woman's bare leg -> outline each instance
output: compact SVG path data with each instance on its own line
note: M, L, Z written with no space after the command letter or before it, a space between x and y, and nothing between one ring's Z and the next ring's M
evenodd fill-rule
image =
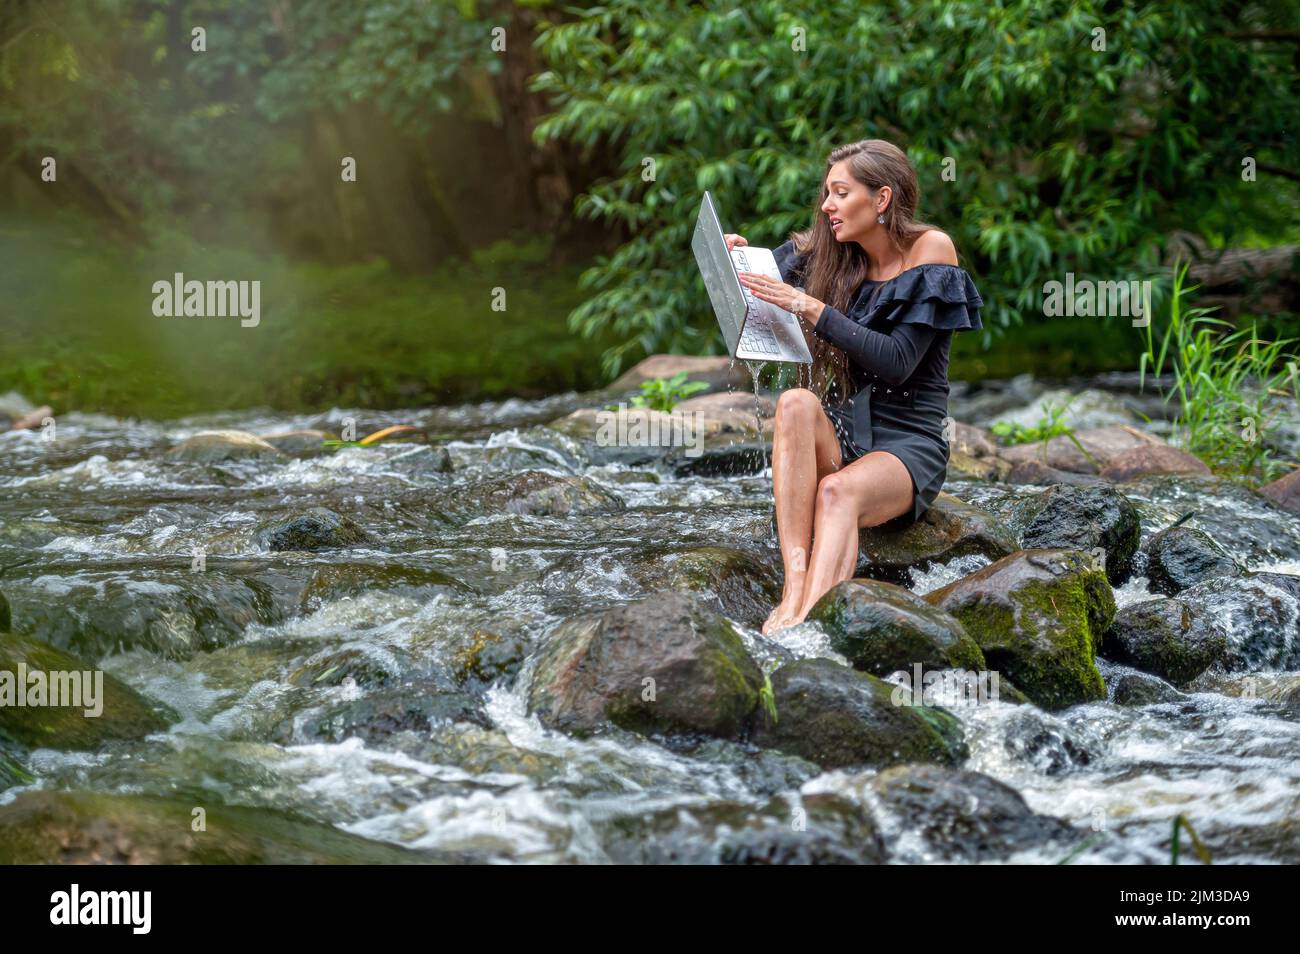
M774 609L761 629L767 633L793 620L803 602L811 546L815 499L819 481L841 467L841 454L834 428L815 394L808 389L796 388L783 392L777 402L773 441L772 466L776 515L785 576L782 602Z
M808 565L803 600L792 622L801 622L820 598L838 583L853 577L859 551L859 530L885 522L910 511L914 504L914 490L909 472L896 455L881 451L871 452L819 481L814 520L814 545Z

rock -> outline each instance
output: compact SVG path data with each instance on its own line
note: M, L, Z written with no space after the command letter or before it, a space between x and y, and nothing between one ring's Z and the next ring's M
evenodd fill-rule
M1156 532L1142 548L1147 555L1146 571L1151 592L1167 595L1174 595L1203 580L1221 576L1241 576L1245 570L1202 530L1183 526L1177 526Z
M1013 552L1017 546L1014 534L1003 522L987 512L946 493L941 493L920 520L902 529L867 528L860 532L860 554L856 577L875 577L910 585L912 568L925 569L935 563L946 563L958 557L974 554L996 559Z
M114 795L84 792L33 791L21 794L10 804L0 808L0 864L406 864L459 859L373 841L273 809L223 805L141 795ZM203 808L205 830L194 831L194 808Z
M272 552L293 551L313 552L374 544L374 538L351 519L322 507L315 507L290 517L273 520L260 526L256 534L259 545Z
M114 677L69 654L25 636L7 633L0 634L0 734L28 748L91 751L112 740L136 739L164 730L178 717L164 707L152 703ZM58 701L78 701L74 706L51 706L58 682ZM80 696L62 694L79 685ZM41 702L32 694L41 685ZM72 674L81 674L76 684L70 681Z
M1085 487L1107 485L1106 481L1099 476L1073 473L1048 466L1036 460L1028 460L1012 463L1005 461L1010 467L1002 479L1005 483L1045 486L1060 484Z
M927 595L925 599L956 617L983 651L988 668L1006 675L1030 700L1049 710L1105 698L1105 687L1095 661L1096 648L1115 615L1114 597L1103 573L1094 567L1088 555L1076 551L1031 549L1017 552Z
M939 860L979 863L1001 860L1018 851L1039 848L1055 840L1069 841L1075 838L1071 825L1059 819L1034 813L1016 790L983 773L933 765L909 764L887 768L868 783L884 809L893 817L890 829L907 834L906 845L895 845L893 850L907 853L893 860L922 864Z
M1100 757L1104 751L1082 738L1067 724L1051 715L1033 707L1023 707L1015 712L1004 725L1003 748L1018 762L1032 766L1038 772L1050 777L1058 776L1090 764Z
M440 570L429 567L376 562L372 563L334 563L314 569L301 595L299 608L302 613L314 612L324 604L346 598L355 598L367 592L378 591L390 596L399 596L426 602L440 595L450 598L474 592L468 585Z
M948 449L953 456L958 454L977 459L997 456L998 446L990 433L983 429L964 423L954 421L954 434Z
M1119 664L1108 663L1102 671L1108 686L1111 702L1119 706L1134 707L1187 700L1187 696L1159 677Z
M665 808L647 817L620 819L605 840L611 860L617 864L875 864L885 861L885 851L873 820L865 811L843 797L821 793L801 796L796 803L775 796L760 808L732 801L716 801L701 805L681 805Z
M1202 627L1225 638L1227 647L1221 661L1225 671L1300 670L1300 577L1276 573L1252 573L1239 578L1221 577L1203 581L1181 592L1177 598L1190 608L1198 640L1204 637L1198 632Z
M1101 477L1110 481L1121 482L1152 474L1210 475L1211 471L1205 463L1191 454L1166 444L1143 444L1122 452L1110 460L1100 472Z
M52 646L90 660L138 648L169 659L188 659L200 652L210 651L241 640L249 624L274 625L289 617L301 592L302 580L263 565L256 576L245 575L240 563L209 556L205 571L192 571L189 557L182 557L173 565L160 565L155 557L135 563L120 557L107 566L95 567L54 562L45 564L39 578L13 582L10 597L22 631Z
M53 409L47 405L35 409L30 412L11 421L10 430L25 430L38 428L44 426L45 422L53 418Z
M566 621L551 633L538 659L529 696L529 708L547 725L576 734L589 734L608 722L639 733L697 733L734 738L757 703L763 676L729 623L692 596L665 590L648 598Z
M1074 549L1091 553L1099 548L1104 552L1104 565L1108 580L1114 585L1120 585L1130 577L1135 553L1140 541L1140 522L1137 509L1129 499L1109 486L1083 488L1057 485L1016 504L1011 525L1019 531L1021 546L1027 549Z
M1122 608L1102 640L1101 654L1116 663L1126 663L1179 686L1185 686L1219 660L1227 650L1227 638L1206 626L1192 626L1192 610L1179 598L1147 600Z
M613 512L626 509L623 500L588 478L554 474L531 470L487 481L468 493L459 490L454 496L460 507L452 511L464 516L478 516L485 512L501 512L541 516L565 516Z
M168 452L168 456L180 460L199 463L213 463L231 460L284 458L283 454L265 440L247 432L232 430L215 430L199 432L177 444Z
M666 458L673 468L673 475L679 479L687 477L723 477L756 475L761 473L772 464L770 444L751 441L746 441L723 447L707 450L695 457L675 452Z
M956 619L910 591L885 582L862 579L852 579L836 585L817 602L808 614L807 621L819 623L830 637L832 648L845 657L856 669L883 677L900 670L912 672L914 664L921 664L922 670L963 669L977 672L986 669L983 653Z
M950 451L947 472L948 479L971 479L989 481L1000 481L1010 473L1012 465L998 457L993 456L982 458L976 458L958 451Z
M329 651L312 658L289 674L286 680L289 684L308 688L340 685L349 680L362 687L370 688L384 686L398 677L400 673L392 650L367 652L367 647L348 647L342 649Z
M1265 497L1282 509L1296 515L1300 515L1300 467L1290 473L1277 480L1258 489L1258 493Z
M807 658L782 666L771 676L776 722L762 705L752 718L752 742L807 759L827 769L861 766L880 768L908 761L935 761L953 765L969 756L960 721L943 708L894 703L896 686L823 658Z
M0 592L0 632L8 632L12 630L12 624L11 609L8 601L4 594Z
M487 685L499 680L512 681L520 669L527 654L527 647L522 639L512 636L507 637L481 629L476 629L467 644L459 649L454 655L454 674L458 684L473 683Z
M12 421L29 415L36 409L32 402L22 395L14 391L10 391L0 395L0 428L7 429Z
M998 453L1002 458L1016 464L1034 461L1056 469L1082 474L1097 474L1123 453L1137 447L1164 444L1159 439L1128 425L1116 424L1108 426L1079 431L1072 436L1058 435L1045 442L1039 441L1000 448Z
M671 354L649 355L624 373L608 386L608 390L615 392L638 390L642 383L660 378L669 379L682 371L687 371L687 382L698 381L708 384L711 391L752 389L752 379L744 363L727 357L692 356Z
M361 698L331 706L319 716L302 720L304 726L296 732L290 724L281 725L272 734L276 742L321 741L337 743L353 737L360 738L370 747L388 748L390 737L406 731L427 736L435 726L451 723L468 723L491 729L492 723L483 710L481 700L471 694L447 688L444 682L435 680L427 682L409 682L370 692Z
M319 429L299 429L262 435L262 440L284 454L295 456L312 456L326 452L323 442L329 440L338 440L337 435Z
M771 565L761 561L746 551L731 547L711 546L659 553L633 571L634 578L646 589L668 589L697 594L718 611L745 625L759 629L775 605L780 602L781 585Z
M6 752L6 741L0 736L0 794L12 787L31 784L34 780L34 776L27 771L14 753Z

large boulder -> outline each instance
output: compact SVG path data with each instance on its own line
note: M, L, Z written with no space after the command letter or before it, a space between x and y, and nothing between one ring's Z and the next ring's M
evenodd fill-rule
M1194 611L1183 601L1176 598L1162 598L1129 605L1119 612L1104 637L1101 651L1109 660L1127 664L1160 677L1177 686L1184 686L1222 658L1227 650L1227 640L1224 634L1204 625L1195 625Z
M1210 476L1211 472L1208 466L1198 458L1182 450L1166 444L1142 444L1116 455L1101 469L1100 476L1108 481L1123 482L1154 474L1166 474Z
M155 705L116 678L71 655L30 638L12 633L0 633L0 734L26 747L68 750L94 750L112 740L137 739L165 729L177 717L163 706Z
M752 388L752 379L745 365L728 357L692 356L672 354L655 354L643 359L609 385L608 390L614 392L638 390L642 383L657 379L668 379L685 370L687 382L701 382L707 384L712 391L744 390Z
M256 534L259 545L272 552L289 551L318 551L368 545L374 543L374 538L352 519L338 514L324 507L315 507L289 517L271 520L261 526Z
M819 623L829 636L833 648L847 659L854 668L881 677L900 670L912 672L915 665L922 665L922 671L960 669L979 672L986 668L983 653L958 620L911 591L889 583L865 579L851 579L836 585L817 602L808 614L807 621Z
M267 441L250 433L234 430L201 431L178 443L167 454L174 459L199 463L214 463L232 460L255 459L279 459L285 456Z
M956 617L983 651L988 667L1003 674L1032 701L1045 708L1054 709L1105 698L1105 686L1095 661L1097 645L1116 614L1114 598L1105 576L1088 555L1074 550L1031 549L1017 552L927 595L925 599Z
M752 742L810 760L827 769L855 766L879 768L911 761L957 764L969 755L960 721L944 708L897 702L899 687L823 658L808 658L782 665L771 677L775 719L765 704L753 714Z
M763 676L730 623L695 597L672 591L661 591L645 599L563 622L551 633L538 658L529 695L529 708L547 725L580 735L598 731L606 722L641 733L698 733L726 738L737 735L758 702Z
M1207 534L1198 529L1184 526L1176 526L1157 532L1142 546L1147 558L1146 571L1151 592L1172 596L1201 581L1221 576L1241 576L1245 570Z
M869 782L881 808L890 815L888 830L908 835L892 847L898 862L929 863L937 860L976 863L1003 860L1017 851L1041 849L1054 842L1069 843L1077 838L1074 830L1066 821L1035 813L1016 790L983 773L937 765L909 764L887 768Z
M1128 498L1109 486L1081 487L1057 485L1018 503L1011 524L1020 532L1020 545L1026 549L1073 549L1087 552L1102 551L1107 578L1114 585L1121 585L1132 573L1133 559L1140 541L1140 522L1137 508Z
M945 493L941 493L921 519L901 529L878 526L862 530L859 535L860 553L856 576L879 578L910 585L912 568L924 569L935 563L946 563L961 556L976 555L997 559L1017 549L1015 534L1001 521L986 511Z
M1265 497L1278 507L1292 514L1300 515L1300 469L1296 469L1279 479L1259 488L1258 493Z
M1002 458L1015 464L1035 462L1060 470L1083 474L1096 475L1122 454L1137 447L1164 444L1160 439L1127 424L1113 424L1107 426L1078 431L1072 435L1058 435L1045 442L1039 441L1000 448L998 453Z

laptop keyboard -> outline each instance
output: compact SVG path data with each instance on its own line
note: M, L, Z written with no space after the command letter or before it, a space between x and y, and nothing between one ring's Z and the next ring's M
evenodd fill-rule
M739 341L738 351L743 349L747 351L773 355L781 354L781 349L774 334L769 327L760 325L756 326L751 322L747 322Z

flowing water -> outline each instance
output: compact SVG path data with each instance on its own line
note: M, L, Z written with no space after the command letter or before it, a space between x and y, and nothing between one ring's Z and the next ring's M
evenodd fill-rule
M166 732L90 754L40 750L21 754L35 781L0 792L0 805L31 788L146 794L287 810L374 840L492 860L601 862L618 858L649 824L680 826L679 837L712 837L674 809L715 805L757 815L774 794L790 802L828 791L865 805L889 836L893 861L948 861L942 842L913 837L900 820L884 818L865 785L874 772L819 772L800 760L717 742L682 750L619 732L584 742L544 728L525 709L533 655L549 629L567 617L647 595L645 565L664 554L703 546L734 546L779 571L769 472L737 477L675 477L670 469L601 463L582 445L541 424L593 403L591 394L385 413L346 408L308 417L252 412L160 422L71 413L59 418L54 442L34 432L0 434L0 587L13 605L14 627L79 654L176 711L182 718ZM1089 836L1073 862L1168 862L1170 821L1182 812L1222 862L1300 862L1300 716L1271 703L1300 673L1255 673L1260 692L1242 693L1243 674L1222 678L1178 702L1134 708L1098 702L1054 714L1014 705L953 706L964 720L973 768L1013 786L1036 812L1064 819ZM1152 478L1125 489L1140 507L1145 537L1193 509L1199 525L1253 570L1300 573L1300 522L1234 486ZM413 424L441 436L453 469L444 470L436 447L393 443L297 459L185 463L165 457L166 448L201 429L228 428L258 433L317 427L337 432L351 418L361 434L392 424ZM527 656L516 678L498 680L465 706L469 715L340 739L330 720L418 692L450 692L450 673L480 630L518 641ZM485 503L482 487L523 469L578 476L615 503L599 514L539 516ZM352 517L374 536L369 546L317 553L269 553L255 539L259 524L315 505ZM953 416L978 425L1019 415L1035 420L1043 385L1018 379L975 390L954 388ZM1129 419L1145 405L1119 381L1097 379L1079 426ZM956 480L944 489L991 510L1038 489ZM833 655L816 626L802 624L771 637L794 656ZM917 575L917 591L934 589L988 562L967 557ZM1150 597L1140 579L1116 591L1121 605ZM1061 852L1034 849L1011 859L1054 863ZM737 624L757 653L758 632Z

